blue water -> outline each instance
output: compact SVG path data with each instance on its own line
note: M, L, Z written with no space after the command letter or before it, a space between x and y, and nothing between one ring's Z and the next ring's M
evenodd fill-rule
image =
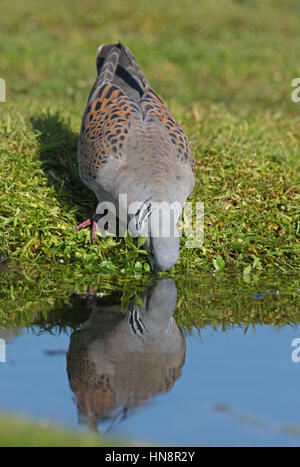
M99 425L99 432L105 431L139 441L148 441L155 444L173 446L298 446L300 442L300 405L299 400L300 378L300 364L292 361L292 340L300 335L299 327L286 326L276 329L272 326L264 325L248 329L245 335L243 328L237 327L226 331L214 330L209 326L201 329L201 336L196 332L186 338L186 356L181 375L169 392L154 397L146 406L135 409L123 421L115 420ZM0 410L60 423L74 428L79 426L74 395L70 388L66 368L66 355L71 336L63 332L58 336L40 332L37 326L9 340L6 349L6 363L0 363Z

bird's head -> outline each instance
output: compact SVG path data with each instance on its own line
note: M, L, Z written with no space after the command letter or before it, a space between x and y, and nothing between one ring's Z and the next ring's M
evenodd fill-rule
M177 261L179 256L180 246L180 241L179 236L173 236L171 237L151 237L149 241L149 261L152 268L154 272L156 272L170 269L171 267L175 265Z
M179 233L176 224L178 216L178 205L176 209L172 206L171 210L169 205L167 208L164 208L159 211L152 212L151 219L151 224L148 241L149 261L152 268L155 272L171 269L171 267L175 265L178 259L180 250L180 242Z

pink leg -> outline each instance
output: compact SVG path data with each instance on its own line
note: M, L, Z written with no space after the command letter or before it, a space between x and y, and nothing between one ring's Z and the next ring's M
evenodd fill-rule
M95 213L92 217L86 220L80 224L75 228L75 231L78 231L92 224L92 241L94 244L96 233L97 227L97 223L101 216L102 215L96 214Z
M73 291L74 294L80 296L80 298L88 301L89 302L93 301L96 295L93 288L89 286L88 288L88 292L85 294L81 294L76 290Z

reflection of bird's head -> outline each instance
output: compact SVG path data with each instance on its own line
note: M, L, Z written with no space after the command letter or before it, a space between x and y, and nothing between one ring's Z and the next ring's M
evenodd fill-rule
M117 413L122 413L124 417L131 410L144 404L156 394L169 391L179 377L185 358L185 341L172 316L176 301L176 287L172 279L162 279L145 295L142 307L138 307L136 303L131 303L129 311L126 315L119 313L114 306L114 311L107 309L102 311L94 310L90 322L91 326L85 326L71 336L70 344L67 356L67 370L71 388L75 394L79 414L87 420L88 424L95 427L98 421L113 420ZM112 319L112 314L118 315L118 319ZM104 323L109 320L109 327ZM141 334L138 329L144 329Z
M143 306L140 310L143 321L149 330L152 329L154 333L164 333L172 320L173 323L173 315L177 299L177 289L173 280L169 278L163 278L156 282L154 286L148 288L143 297Z

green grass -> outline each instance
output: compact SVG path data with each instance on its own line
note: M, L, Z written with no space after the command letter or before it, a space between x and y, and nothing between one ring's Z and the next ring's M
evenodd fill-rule
M176 273L220 270L244 273L297 272L300 264L296 238L299 231L299 157L300 105L291 101L291 81L300 75L300 52L297 43L300 25L298 2L281 0L249 1L238 0L174 1L171 6L165 1L142 2L88 0L84 2L32 0L25 2L13 0L5 2L5 13L0 20L0 77L7 81L7 103L0 103L0 255L22 263L41 264L46 263L71 265L81 270L111 275L130 274L140 277L150 274L147 257L142 248L130 239L99 239L94 245L90 243L90 231L74 232L74 227L94 212L96 201L94 195L79 180L76 161L76 149L81 117L95 74L95 53L100 43L120 40L131 48L153 87L165 99L177 120L182 124L191 141L197 162L197 183L190 200L205 202L205 239L202 248L186 249L183 237L180 259L170 273Z
M54 426L46 422L36 422L23 418L17 418L5 415L0 415L0 446L3 447L97 447L128 446L125 441L103 439L98 435L90 433L80 433L58 426Z

